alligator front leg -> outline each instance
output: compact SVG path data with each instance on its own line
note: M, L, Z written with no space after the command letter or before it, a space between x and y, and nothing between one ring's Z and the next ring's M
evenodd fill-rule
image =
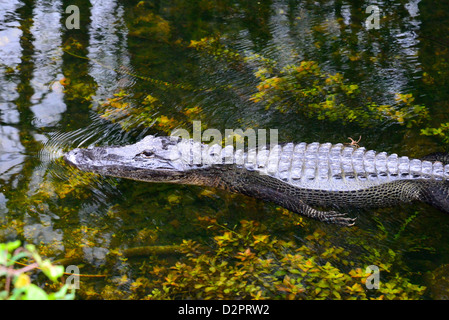
M355 219L349 217L344 213L339 213L335 211L320 211L313 208L301 199L302 195L298 192L298 188L292 186L268 176L262 176L256 173L249 173L246 171L240 171L240 172L244 178L234 179L227 183L228 186L240 186L237 188L233 187L233 188L228 187L228 190L241 193L254 198L272 202L298 214L321 221L325 222L338 224L344 226L351 226L355 224Z
M344 226L354 226L356 218L352 218L348 217L346 213L339 213L335 211L323 211L317 210L305 203L301 200L297 200L293 202L292 201L287 205L291 210L300 214L304 216L318 220L324 222L333 223Z

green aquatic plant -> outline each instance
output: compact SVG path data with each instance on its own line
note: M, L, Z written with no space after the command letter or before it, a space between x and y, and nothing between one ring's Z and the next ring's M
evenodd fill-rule
M52 282L57 283L64 273L64 267L53 265L49 260L41 258L34 245L28 244L21 248L21 243L18 239L17 241L0 244L0 284L3 284L4 288L0 293L0 299L15 300L71 300L75 298L74 289L68 294L69 284L61 285L58 291L48 293L39 286L33 283L30 274L32 272L41 271ZM28 259L26 264L19 263L25 259ZM28 261L31 260L35 262Z
M157 41L168 42L170 38L171 34L171 27L169 22L159 15L156 14L146 7L143 1L141 1L132 9L132 13L133 18L126 20L130 31L128 36L146 39L153 41Z
M150 94L147 95L137 103L126 93L122 90L114 95L101 104L97 111L101 113L100 117L114 123L119 123L124 130L128 131L136 127L145 128L153 127L157 130L170 134L174 128L179 127L185 121L194 121L202 118L201 115L202 109L197 106L187 106L180 111L177 118L170 115L163 114L164 106L158 98Z
M219 231L213 238L213 244L207 247L195 241L185 239L179 250L186 256L172 265L154 265L149 269L147 281L136 285L145 287L150 291L146 299L357 299L419 299L426 288L411 283L402 275L393 273L383 277L379 288L375 290L367 290L365 283L371 274L353 266L347 259L349 252L342 248L329 243L319 244L326 241L322 233L316 232L307 237L306 242L300 246L290 241L284 241L269 234L263 225L253 221L242 220L234 229L218 224L215 219L202 218L207 220L211 229ZM322 249L316 251L315 245Z
M428 136L435 136L443 140L444 143L449 143L449 122L445 122L447 123L441 123L439 127L437 128L427 128L421 129L421 134Z
M428 110L423 106L415 104L411 94L404 95L397 94L396 105L379 105L363 95L358 85L345 80L340 73L332 74L323 71L315 61L301 61L299 65L290 65L283 68L276 75L266 69L259 70L256 75L260 80L257 93L253 94L251 99L255 102L263 102L267 108L274 106L282 112L288 112L292 110L302 113L309 117L315 117L322 120L340 121L344 123L354 122L362 126L369 126L385 120L410 127L428 117Z
M194 40L190 41L189 47L204 53L219 61L224 61L233 64L239 64L243 63L243 56L239 53L234 50L228 48L221 42L219 37L205 37L198 41Z
M375 125L387 121L396 124L411 127L418 125L428 118L428 109L424 106L416 103L412 94L396 93L393 104L381 104L374 101L355 83L349 81L340 73L331 73L322 69L317 61L309 60L303 60L293 64L281 66L275 61L258 54L245 55L226 47L220 37L204 38L198 41L191 41L190 47L216 59L231 64L235 69L244 70L252 69L254 75L258 81L255 90L248 88L252 93L249 100L263 105L266 109L274 108L283 113L299 113L309 118L315 118L320 120L339 121L343 123L355 123L363 127Z

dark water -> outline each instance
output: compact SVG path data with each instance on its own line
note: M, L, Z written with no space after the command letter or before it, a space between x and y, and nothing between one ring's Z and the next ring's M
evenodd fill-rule
M0 243L17 239L35 244L43 255L54 260L71 257L75 251L83 273L107 276L85 279L79 291L79 298L127 298L130 283L141 276L141 261L128 260L114 254L118 251L136 247L180 244L184 240L192 239L208 246L215 235L198 226L200 217L217 217L222 224L232 227L245 219L263 223L272 237L307 245L307 236L317 230L329 235L327 246L341 246L347 250L356 267L366 268L357 257L366 252L379 252L375 262L383 261L389 275L399 274L428 288L423 298L439 299L447 296L445 283L440 280L449 261L448 238L449 217L430 207L418 204L369 211L355 210L349 213L358 217L357 226L348 230L307 220L300 228L273 205L219 191L187 186L156 185L83 174L63 163L60 156L71 148L132 143L149 134L169 134L175 127L191 130L194 119L201 121L203 128L227 129L248 128L278 129L280 141L349 142L348 137L362 137L360 144L368 148L415 157L447 149L448 134L443 125L448 122L449 5L445 2L401 1L376 1L381 10L380 28L368 30L365 25L367 1L125 1L0 1ZM345 83L358 85L356 95L335 93L336 99L356 110L373 102L378 106L385 105L392 109L369 112L361 108L350 121L347 115L332 118L338 111L322 117L317 112L301 109L300 88L268 91L267 96L280 98L270 106L253 100L261 80L255 74L270 65L274 65L271 75L281 77L288 66L300 67L301 61L314 61L322 74L313 85L319 92L323 87L325 75L340 74ZM67 29L65 8L73 3L80 8L80 29ZM193 48L192 43L206 39L220 39L218 46ZM173 264L182 257L174 254L160 258ZM422 134L426 128L441 128L441 134ZM413 106L425 106L426 118ZM401 97L408 94L414 97L401 105ZM285 85L294 84L296 80L288 78ZM144 298L147 291L131 298Z

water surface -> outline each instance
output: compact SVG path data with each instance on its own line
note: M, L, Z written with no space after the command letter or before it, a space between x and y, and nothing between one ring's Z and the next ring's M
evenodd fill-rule
M415 157L447 149L447 130L429 135L429 128L443 128L448 121L448 6L444 2L434 3L415 1L376 2L381 9L380 29L368 30L365 25L367 1L156 1L146 2L109 0L72 2L81 9L80 30L65 27L67 1L0 1L0 243L17 239L35 244L43 255L54 260L73 258L83 273L102 276L98 278L83 277L78 298L146 298L155 287L135 288L136 279L150 277L145 266L172 265L186 258L178 252L125 258L120 253L132 248L180 245L185 239L213 247L214 240L224 229L210 229L205 222L210 219L229 229L238 230L242 220L257 221L271 237L315 248L317 261L324 265L323 250L338 247L347 251L349 265L335 263L344 271L381 263L386 280L398 274L414 284L427 287L423 298L439 299L448 295L440 279L449 261L448 238L449 217L423 204L405 205L389 209L349 211L350 215L358 217L357 226L349 229L299 218L272 205L220 191L188 186L158 185L84 174L66 165L61 158L64 152L76 147L133 143L148 134L169 134L175 127L191 130L194 119L201 121L203 128L229 129L246 128L278 129L280 142L350 142L347 137L362 138L360 144L371 149ZM286 70L300 67L303 61L320 69L307 77L299 71L288 76ZM310 234L326 235L326 242L317 247L311 244ZM281 89L263 82L261 75L281 81ZM342 77L333 84L325 79L337 74ZM339 103L355 113L339 113ZM322 103L336 103L327 114ZM270 297L286 298L281 290ZM262 91L266 92L262 99L254 98Z

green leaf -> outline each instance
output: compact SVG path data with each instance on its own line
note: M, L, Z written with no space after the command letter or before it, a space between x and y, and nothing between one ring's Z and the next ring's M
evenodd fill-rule
M73 300L75 297L75 290L73 289L72 288L71 293L67 294L68 288L69 290L69 285L67 284L63 285L60 290L56 292L49 294L48 298L51 300Z
M0 300L6 300L8 296L8 293L5 289L4 291L0 291Z
M11 252L16 249L21 245L21 241L19 240L18 240L11 242L7 243L5 249L9 251L10 252Z
M19 253L10 258L7 265L12 265L17 261L25 257L29 257L29 253L27 252L19 252Z
M54 282L57 282L59 277L63 276L64 271L64 267L62 266L55 266L51 264L50 260L46 260L42 262L41 266L40 266L42 270L47 277Z
M301 272L297 269L290 269L290 271L289 269L290 273L295 274L300 274Z
M5 243L7 244L0 244L0 265L4 265L7 266L8 264L8 260L10 259L10 255L9 253L13 251L19 247L21 243L20 240L16 240L16 241Z
M287 272L284 270L277 270L274 274L274 276L278 277L286 275Z
M34 284L30 284L26 289L24 299L27 300L48 300L48 297L44 290Z

